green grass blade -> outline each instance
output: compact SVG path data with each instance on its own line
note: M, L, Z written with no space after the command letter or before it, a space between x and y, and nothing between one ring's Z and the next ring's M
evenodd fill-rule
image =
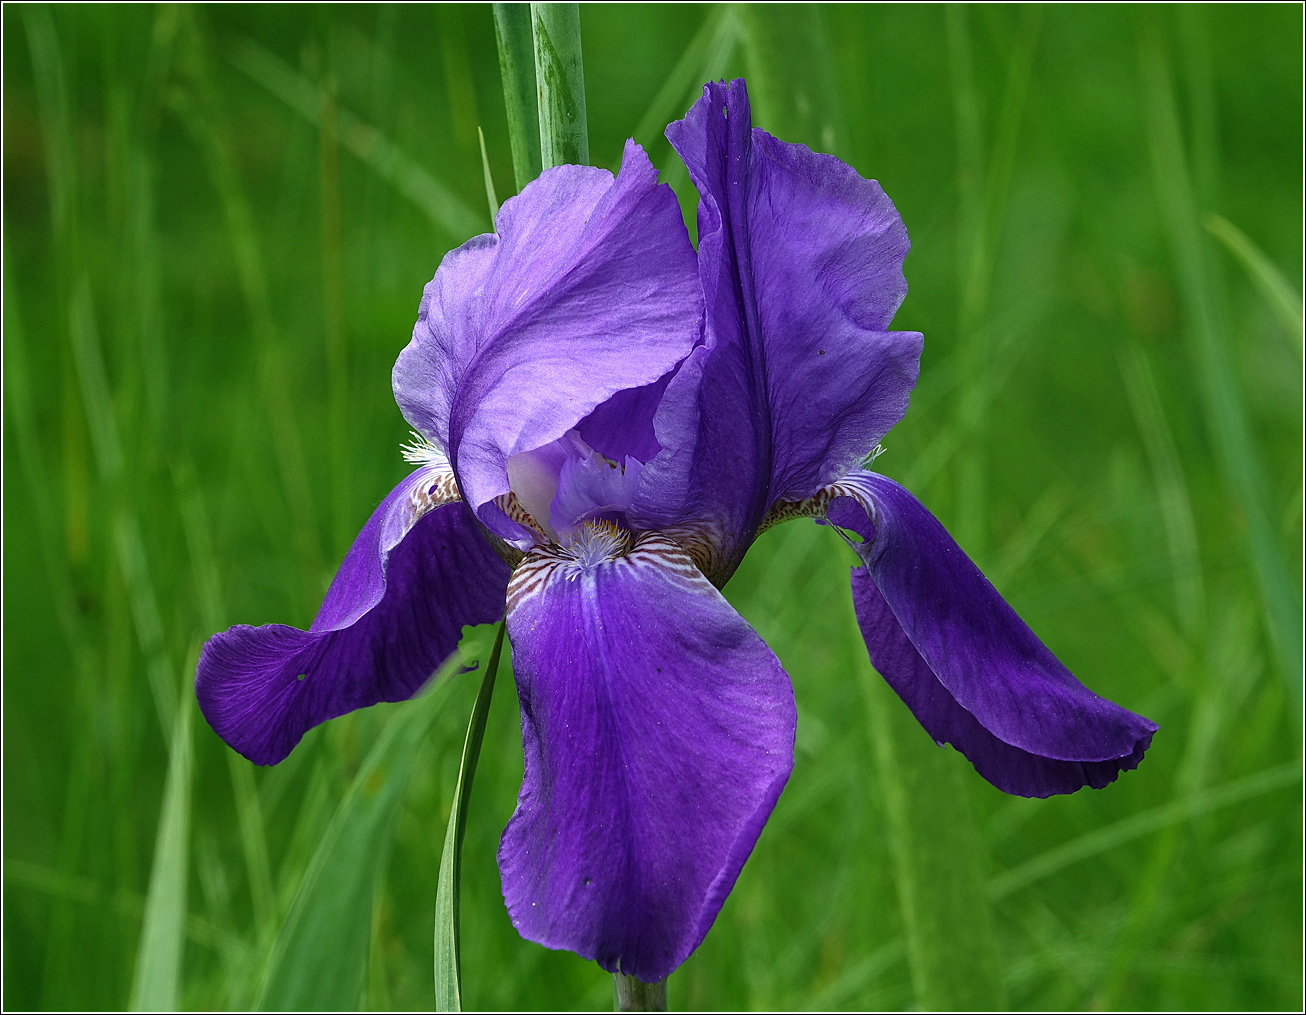
M1301 762L1290 762L1158 807L1095 830L1072 841L1048 851L1006 871L989 882L987 890L990 899L996 901L1072 865L1162 829L1175 822L1218 810L1300 782L1302 775Z
M193 695L184 694L181 701L172 738L170 758L131 995L131 1009L135 1011L165 1011L178 1009L187 917L187 889L189 873L189 836L191 812L191 792ZM200 651L197 643L192 649L187 671L192 673Z
M527 3L494 3L494 13L497 45L517 192L542 172L538 103L532 23L530 8Z
M1297 704L1302 701L1302 648L1301 599L1290 578L1269 515L1267 489L1260 451L1253 437L1229 349L1229 338L1200 228L1163 44L1157 27L1146 19L1141 22L1139 51L1144 110L1149 136L1158 200L1175 260L1187 332L1198 368L1207 416L1226 480L1245 517L1254 563L1266 603L1270 636L1285 680Z
M112 511L112 532L138 638L147 662L147 673L164 739L168 741L174 729L177 703L174 672L165 647L157 597L150 576L139 518L119 486L124 477L124 457L103 355L89 281L84 275L78 284L71 302L69 328L86 417L90 426L97 465L104 486L115 491L119 503Z
M905 958L906 948L902 939L898 938L884 945L860 961L847 965L835 980L811 998L807 1011L834 1011L857 1007L856 1000L866 987L893 966Z
M661 139L668 123L681 116L701 92L702 87L713 75L704 76L704 64L723 48L733 46L739 30L737 17L733 7L723 5L712 10L707 16L649 106L632 135L648 151Z
M740 5L737 10L755 122L769 131L782 132L786 141L805 143L815 150L846 157L847 136L831 47L821 8L815 4L783 4L755 3Z
M461 660L455 656L425 694L396 712L363 763L319 843L273 947L265 980L255 1007L261 1010L356 1010L365 981L376 884L387 855L395 821L419 747L453 686L446 673Z
M193 467L187 462L174 470L174 482L200 608L201 621L207 633L221 631L226 627L226 614L210 524ZM268 856L265 824L261 810L251 762L232 751L225 751L234 797L255 921L260 932L271 933L275 912L270 861ZM184 692L189 698L193 694L189 687Z
M1242 230L1223 217L1209 212L1204 219L1205 228L1222 242L1239 263L1288 331L1296 340L1298 355L1303 352L1303 306L1301 297L1296 293L1278 268Z
M352 541L351 493L352 473L349 451L350 428L349 371L350 356L349 337L345 319L344 244L342 224L337 85L333 71L328 71L319 87L319 127L321 235L324 288L325 357L327 364L328 441L331 466L332 534L331 556L343 555Z
M123 458L122 449L96 322L89 281L84 275L79 281L71 303L69 325L73 351L98 469L107 486L112 484L122 472Z
M490 213L492 228L497 218L499 205L488 160L483 130L478 126L477 130L488 206Z
M1173 567L1177 611L1185 635L1195 639L1206 615L1205 596L1195 518L1184 472L1158 396L1149 363L1140 345L1133 343L1120 355L1126 390L1152 466Z
M581 34L578 3L531 3L531 13L535 68L539 106L540 145L542 170L564 164L589 164L589 149L583 69L581 54Z
M71 621L66 626L77 664L68 727L75 737L64 796L56 862L60 876L72 877L82 862L84 832L93 821L87 812L93 791L91 761L95 740L91 721L103 666L91 625L85 621L79 602L86 588L78 578L90 555L92 534L90 466L80 384L67 327L73 286L80 264L78 161L70 104L70 89L63 47L49 5L30 4L21 8L31 60L32 82L39 108L51 221L54 284L44 297L61 323L53 325L32 350L38 353L51 344L57 347L62 434L57 457L62 475L54 487L62 502L62 538L52 545L51 574L58 594L67 595L59 612ZM55 899L48 917L41 984L33 998L44 1008L71 1008L76 913L67 899ZM40 439L33 439L23 454L24 466L41 468ZM39 479L28 472L34 495L47 488L46 474ZM9 372L10 336L5 335L6 376ZM5 317L9 317L7 276Z
M506 625L501 622L474 705L464 744L458 779L455 789L440 864L436 904L434 962L436 1011L461 1011L460 929L460 894L461 852L472 788L502 650Z
M38 435L27 346L18 289L12 277L12 259L6 248L3 271L6 295L3 304L5 405L11 425L6 434L17 446L18 455L29 490L48 579L56 604L59 621L73 656L85 667L91 666L91 651L82 615L75 605L72 579L60 537L55 497L48 482L51 472Z
M191 16L184 38L188 45L187 66L190 90L175 89L170 95L172 107L185 124L203 156L211 181L219 196L246 309L261 357L260 380L291 522L289 534L298 554L306 602L320 603L324 555L318 537L305 455L293 409L281 341L271 308L265 263L250 201L238 175L220 113L204 42Z
M1033 4L1022 9L1022 25L1007 61L1007 78L993 134L987 169L982 164L984 143L979 110L984 100L975 83L967 8L952 4L947 8L949 53L958 130L958 177L961 184L961 212L958 273L963 284L958 309L958 356L962 380L978 379L994 355L993 328L984 326L989 313L993 279L1029 85L1030 69L1040 27L1039 8ZM978 383L962 385L954 423L963 436L958 468L957 540L974 556L986 553L989 533L989 406L991 401Z
M690 186L687 168L665 139L663 132L670 121L683 115L701 95L704 83L725 78L734 58L742 34L738 9L732 5L721 7L718 18L709 17L691 42L646 112L632 136L643 144L656 165L666 166L660 179L675 191L687 216L686 223L692 238L696 238L696 221L693 210L698 200L698 193ZM710 26L715 28L702 45L700 37ZM662 155L655 151L660 136Z
M964 758L933 743L904 705L866 661L859 666L868 711L873 744L906 939L908 959L917 1006L926 1010L997 1010L1004 1007L1003 981L993 934L993 922L982 876L982 844L968 796Z
M28 39L34 86L39 104L55 260L54 304L63 312L68 305L79 268L81 243L77 149L72 128L69 87L62 45L48 4L28 4L21 8ZM58 328L62 395L62 495L67 558L72 565L84 565L90 549L91 529L91 485L87 455L87 431L70 348L63 343L64 327Z
M485 231L485 219L380 132L343 107L337 107L337 123L340 140L349 151L403 194L438 227L459 241ZM243 40L229 54L230 62L307 121L316 125L320 123L321 105L319 92L312 82L253 41Z
M16 885L53 897L67 900L83 906L105 907L129 920L138 921L144 918L147 903L137 894L122 891L107 893L99 883L83 878L65 875L50 868L20 860L6 858L4 862L4 881L6 886ZM206 920L192 914L185 918L185 934L189 940L218 952L241 952L245 946L241 940Z

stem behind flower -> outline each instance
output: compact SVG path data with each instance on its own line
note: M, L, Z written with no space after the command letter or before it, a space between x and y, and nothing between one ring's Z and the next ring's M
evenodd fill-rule
M531 11L539 108L540 145L543 170L563 164L589 164L589 153L578 4L560 3L533 3Z

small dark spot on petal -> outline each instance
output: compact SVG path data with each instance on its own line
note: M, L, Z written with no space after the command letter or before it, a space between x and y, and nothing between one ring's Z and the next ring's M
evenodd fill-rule
M592 883L592 879L589 877L584 877L584 885L589 887Z
M661 673L662 671L661 667L657 667L655 668L657 673Z
M822 349L818 351L818 355L825 355L826 351Z

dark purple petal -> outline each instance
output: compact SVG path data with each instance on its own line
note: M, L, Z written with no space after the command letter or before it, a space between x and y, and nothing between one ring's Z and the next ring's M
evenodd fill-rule
M654 416L668 384L674 375L673 370L652 384L621 391L599 406L576 426L583 440L610 460L621 461L630 456L643 463L653 460L660 449L654 430Z
M466 499L479 518L506 539L523 534L489 501L508 491L507 458L555 441L617 392L656 383L688 353L701 334L701 305L694 254L673 192L656 182L657 174L640 147L628 143L619 177L593 167L561 166L548 170L500 209L497 236L480 236L447 255L424 294L412 341L397 360L393 376L395 396L410 423L448 452Z
M487 544L465 504L438 499L440 475L423 468L395 488L369 520L347 555L309 632L277 624L255 627L241 624L211 638L203 648L196 673L196 691L201 710L215 731L232 747L258 765L281 762L311 727L360 707L411 697L456 648L463 626L496 621L502 614L509 569Z
M875 668L904 701L928 733L939 745L950 743L971 761L978 773L1003 792L1030 797L1040 797L1073 792L1085 786L1101 788L1116 780L1120 771L1136 768L1151 740L1150 732L1141 737L1130 756L1103 761L1067 761L1048 758L1013 747L986 730L972 714L958 704L918 653L864 567L852 569L852 589L857 618Z
M387 562L390 554L423 515L435 508L458 499L456 487L447 468L427 466L416 470L394 487L369 518L346 554L330 586L310 630L314 632L324 632L348 627L377 604L385 593Z
M843 482L857 486L872 515L853 497L836 497L826 514L831 523L861 534L865 541L857 548L867 567L853 582L857 611L872 660L937 742L950 742L969 757L984 777L1008 792L1036 796L1107 784L1118 770L1137 767L1157 725L1097 695L1078 682L1002 598L941 525L910 493L893 481L876 474L856 473Z
M880 186L833 157L779 141L753 126L744 82L710 84L686 118L668 127L667 135L682 156L699 191L699 265L707 318L706 346L695 353L672 382L655 423L659 442L670 451L646 478L660 490L684 490L683 503L671 506L684 515L719 519L746 542L768 507L777 500L803 500L856 466L903 415L917 377L923 337L918 333L886 331L907 290L901 267L910 244L900 216ZM680 519L657 517L651 505L645 513L665 525Z
M503 835L499 855L504 897L514 925L523 936L551 948L570 949L604 966L650 982L663 979L702 941L752 849L792 769L796 714L790 681L772 652L671 541L648 533L629 555L588 567L555 558L525 562L509 588L508 626L522 711L525 774L517 808Z

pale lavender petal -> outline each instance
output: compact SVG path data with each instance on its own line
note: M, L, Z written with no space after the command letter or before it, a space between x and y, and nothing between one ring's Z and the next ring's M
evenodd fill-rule
M560 473L570 454L569 439L577 431L570 431L563 438L536 449L511 456L506 462L506 473L511 487L521 507L544 528L549 537L556 540L557 534L549 522L551 505L556 495Z
M502 616L509 569L487 544L465 504L441 496L453 483L432 470L422 469L395 488L369 520L347 555L309 632L282 625L236 626L211 638L203 648L196 673L196 691L201 710L216 732L232 747L257 764L276 764L292 750L307 730L324 721L371 704L410 698L456 649L463 626L491 622Z
M649 533L625 556L589 567L552 558L526 560L509 588L508 628L522 712L525 774L516 809L498 850L504 896L514 925L524 937L552 948L567 948L604 966L652 982L668 976L702 941L750 853L791 771L796 717L791 685L776 657L673 542Z
M738 557L767 508L776 501L805 499L855 466L903 415L918 372L922 335L886 330L907 291L901 267L910 244L900 216L881 188L835 158L781 142L753 126L744 82L708 84L700 102L667 132L699 189L699 266L706 307L706 342L679 371L655 420L658 441L666 451L645 475L649 493L639 504L650 521L668 525L687 517L712 519L735 540L726 557ZM671 489L681 498L659 511L655 498Z
M1157 727L1151 722L1086 689L1022 621L928 511L901 486L881 475L859 472L840 484L858 488L859 496L836 497L826 513L830 522L864 537L858 551L866 566L865 577L853 580L858 614L873 662L936 740L950 742L968 756L985 777L1009 792L1038 796L1109 782L1117 770L1137 767Z
M586 518L623 516L630 504L642 467L640 462L628 456L622 463L612 463L593 450L582 457L569 457L561 468L555 497L551 504L549 516L552 527L561 534Z
M500 209L497 236L479 237L448 255L425 292L412 341L399 357L393 376L395 396L409 421L448 451L466 499L480 519L505 538L520 539L524 533L490 502L509 490L506 459L556 440L618 392L656 383L690 351L702 330L695 258L673 193L656 182L656 171L634 142L627 145L619 177L594 167L562 166L548 170Z

